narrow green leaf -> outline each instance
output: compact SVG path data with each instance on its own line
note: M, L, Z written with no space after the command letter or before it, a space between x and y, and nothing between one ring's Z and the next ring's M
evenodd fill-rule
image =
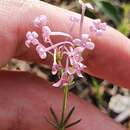
M81 119L78 120L70 124L65 127L66 129L78 124L79 123L81 122Z
M50 108L50 111L53 118L57 125L58 126L59 126L59 122L57 117L53 109L54 108Z
M50 121L45 117L44 117L47 122L55 128L58 128L55 123L54 123Z
M73 107L70 111L65 119L64 123L62 124L66 125L71 116L75 109L75 107Z

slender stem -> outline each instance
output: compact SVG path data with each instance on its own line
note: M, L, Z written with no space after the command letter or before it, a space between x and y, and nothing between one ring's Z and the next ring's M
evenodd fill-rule
M85 12L86 8L84 4L82 4L82 11L80 24L80 33L79 34L81 39L82 32L83 34L83 29L84 17Z
M66 44L72 45L73 46L72 42L66 41L62 42L60 42L49 47L45 49L45 52L47 52L53 49L54 49L59 46Z
M49 35L54 36L62 36L67 37L72 40L73 39L71 35L67 33L61 32L51 32L51 34Z
M69 88L70 87L66 86L64 88L64 96L62 108L62 112L61 119L61 124L60 122L61 125L59 129L60 130L65 130L64 126L63 125L64 120L65 116L65 114L67 106L67 102L68 96Z

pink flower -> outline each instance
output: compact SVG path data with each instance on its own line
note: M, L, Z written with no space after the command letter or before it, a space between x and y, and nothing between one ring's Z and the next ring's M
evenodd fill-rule
M77 38L72 41L75 46L81 46L81 40Z
M93 4L87 3L84 5L89 9L94 10L94 7L91 5Z
M90 31L96 34L97 35L101 35L105 30L106 32L107 24L106 23L102 23L100 19L95 19L97 20L94 20L92 25L90 27Z
M87 8L93 10L94 9L92 5L93 4L83 2L83 0L79 0L79 2L85 10Z
M59 64L53 64L52 69L52 74L55 75L56 75L58 71L61 67Z
M75 73L79 76L77 77L81 77L82 79L83 76L81 72L81 71L85 70L83 69L87 67L86 66L79 62L80 63L75 63L74 65L74 69Z
M95 44L91 41L91 39L88 34L82 34L81 45L89 50L93 50L95 48Z
M70 19L71 23L69 31L69 33L72 33L74 29L75 25L75 24L80 22L80 18L76 16L71 16Z
M85 68L87 67L81 63L74 63L73 66L68 68L67 72L70 76L71 75L77 74L78 77L83 77L82 72L84 69Z
M47 16L43 15L41 15L35 18L33 24L35 25L33 26L39 27L46 26L48 21Z
M47 56L47 54L45 50L46 49L42 44L38 44L40 45L37 45L36 50L38 54L41 59L45 59Z
M57 61L56 57L57 59L56 50L55 48L54 53L53 60L54 58L52 69L52 74L55 75L56 75L59 69L61 69L61 65L57 64L57 63L56 59Z
M83 60L82 56L81 58L81 53L83 52L84 48L80 47L77 47L73 49L74 48L70 47L70 51L68 52L67 53L68 56L71 64L72 66L74 62L82 62Z
M70 52L68 52L69 62L70 60L71 67L68 67L67 70L68 74L71 75L75 74L76 73L79 77L83 77L81 73L81 72L85 67L86 66L81 63L83 60L82 56L81 58L81 53L83 52L84 48L80 47L75 47L77 48L72 49L74 48L70 48Z
M35 45L39 44L39 41L37 39L39 35L34 31L32 32L28 31L26 35L27 41L26 39L25 44L29 49L30 45L31 44Z
M61 87L68 85L69 82L67 73L64 73L61 77L59 81L52 85L55 87L58 87L63 86Z
M85 8L86 10L86 8L90 10L94 10L94 6L93 8L92 4L88 3L86 3L82 5L84 9Z
M71 23L72 21L72 26L70 29L70 33L62 32L52 32L48 25L47 27L48 20L46 16L42 15L41 15L34 20L34 26L39 27L41 28L42 32L43 39L43 43L42 45L38 40L39 35L34 31L32 32L27 32L26 36L27 38L26 42L25 43L27 47L30 47L30 43L31 44L36 46L36 51L41 59L43 59L47 58L47 54L50 54L53 58L52 74L54 75L57 74L62 68L62 75L60 75L60 79L57 83L53 84L54 87L58 87L63 86L70 85L70 84L73 80L75 74L79 77L83 77L82 72L86 66L82 63L83 59L82 54L85 49L92 50L96 47L95 46L90 37L89 34L82 34L83 22L84 19L83 19L85 11L86 8L91 9L93 9L92 5L89 3L85 3L81 0L78 1L81 2L82 6L82 14L81 19L77 18L79 17L72 16L70 19ZM99 34L104 31L105 31L106 27L106 24L101 22L100 20L95 20L90 28L93 33ZM71 35L73 28L74 30L74 25L79 22L80 21L80 29L79 36L80 38L73 39L73 38ZM64 37L63 38L65 39L63 41L55 43L54 44L51 38L54 36ZM62 61L65 57L66 61L65 62L65 67L60 64L58 64L60 59L60 63L62 63ZM44 42L49 43L47 47L46 48L43 44L46 43ZM58 51L58 59L57 56L57 49Z
M88 34L82 34L81 36L81 40L79 39L74 39L73 41L74 45L79 46L85 49L87 48L89 50L93 50L95 48L95 44L91 41L91 39Z
M75 16L71 16L70 19L70 21L74 23L78 23L80 20L81 19Z
M43 38L45 42L50 41L51 30L50 29L48 26L43 26L42 29L43 34Z

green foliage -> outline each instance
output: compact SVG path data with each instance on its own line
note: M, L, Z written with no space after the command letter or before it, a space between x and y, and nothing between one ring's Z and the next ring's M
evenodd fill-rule
M49 119L45 117L45 120L51 125L55 128L59 130L65 130L69 128L74 126L75 125L76 125L81 122L81 119L75 121L69 124L68 123L68 122L70 118L74 112L75 111L75 107L71 107L73 108L71 109L66 117L62 119L61 117L61 120L58 120L58 118L54 110L52 109L54 108L50 108L50 112L52 117L52 120L49 120Z
M104 16L107 18L105 19L109 19L113 21L115 25L119 25L121 21L121 18L120 7L107 0L91 0L92 2L96 4L96 6L100 11L104 13Z
M128 36L128 35L130 31L130 18L129 20L130 15L129 17L130 11L130 4L123 4L123 7L122 5L124 12L124 17L121 22L121 24L116 28L125 35Z
M64 86L64 98L62 106L61 119L59 120L54 110L52 109L54 108L50 108L50 113L52 117L52 120L50 120L45 117L45 120L51 125L55 128L57 128L59 130L65 130L75 125L76 125L81 122L81 119L75 121L69 124L69 122L68 124L69 120L74 112L75 111L75 107L72 107L72 108L69 112L67 116L65 116L66 112L67 103L68 99L67 101L68 97L69 87L68 86Z
M92 78L92 83L94 88L96 99L98 103L99 107L101 107L103 103L103 95L104 94L100 93L100 85L96 79L94 78Z
M87 3L88 1L93 3L97 6L95 7L98 8L98 11L103 13L105 15L101 16L101 14L99 14L99 17L102 17L106 19L107 21L111 20L117 29L125 35L128 36L128 35L130 31L130 19L129 21L130 15L129 17L130 11L130 3L127 3L121 4L116 0L117 1L113 0L86 0Z

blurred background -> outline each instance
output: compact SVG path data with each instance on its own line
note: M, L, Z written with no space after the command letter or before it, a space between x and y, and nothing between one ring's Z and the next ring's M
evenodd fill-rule
M82 74L85 76L82 79L75 77L75 84L70 87L70 91L87 101L92 103L93 104L99 109L110 116L112 119L120 123L126 127L130 130L130 90L126 89L110 83L107 81L96 78L91 76L87 74ZM110 25L118 30L128 37L130 38L130 0L87 0L87 2L91 2L95 7L95 12L92 12L87 10L85 15L92 18L97 19L95 18L100 18L104 21L105 21ZM54 82L58 80L58 76L54 76L51 74L51 70L45 65L41 65L34 63L29 63L22 61L14 59L12 59L12 61L6 66L2 69L11 70L15 70L19 71L20 70L29 72L37 75L43 78L52 82ZM62 8L66 8L66 9L80 13L81 11L77 0L42 0L44 1Z

